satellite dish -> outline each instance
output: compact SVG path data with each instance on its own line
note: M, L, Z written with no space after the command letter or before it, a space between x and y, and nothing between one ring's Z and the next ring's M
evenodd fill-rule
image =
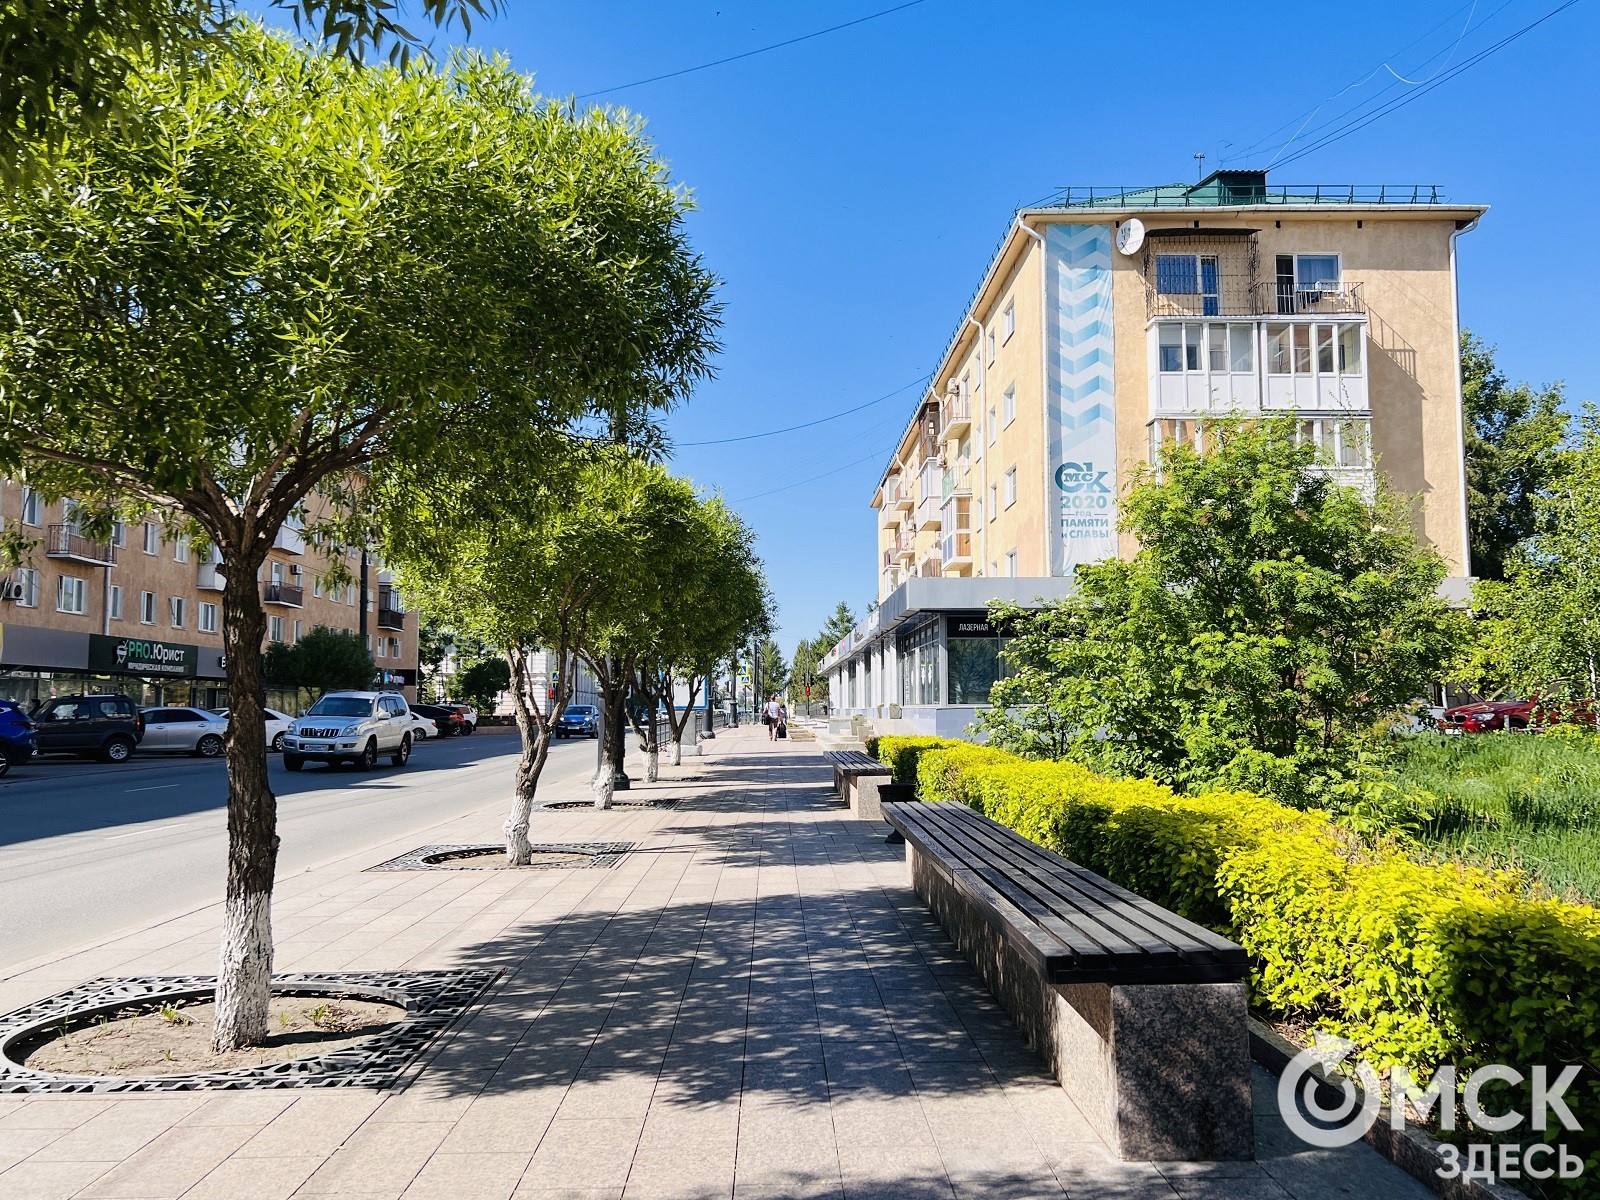
M1118 251L1124 255L1132 255L1142 247L1145 237L1145 227L1138 218L1129 218L1119 226L1116 236L1116 244Z

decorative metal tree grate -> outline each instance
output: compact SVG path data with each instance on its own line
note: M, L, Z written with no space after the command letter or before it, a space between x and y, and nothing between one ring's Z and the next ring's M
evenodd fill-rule
M156 1076L75 1075L30 1069L19 1061L26 1049L48 1040L52 1033L70 1031L95 1022L158 1011L164 1004L211 999L216 987L215 976L155 976L93 980L0 1017L0 1093L58 1094L355 1087L392 1088L432 1043L478 1001L503 972L467 969L436 971L346 972L287 974L274 977L273 993L375 1001L404 1007L406 1015L393 1026L340 1049L305 1058L232 1069Z
M636 846L634 842L596 842L592 843L557 843L535 844L532 848L534 859L527 867L507 868L504 861L504 844L451 844L425 845L369 868L370 871L411 870L578 869L612 867ZM473 859L482 859L481 865L474 863Z
M647 798L643 799L613 800L611 810L644 809L667 809L676 807L679 802L676 798ZM580 800L550 801L537 807L539 811L597 811L592 801Z

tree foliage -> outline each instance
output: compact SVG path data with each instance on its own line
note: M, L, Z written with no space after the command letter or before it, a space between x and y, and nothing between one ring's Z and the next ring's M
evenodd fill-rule
M1552 484L1561 466L1561 447L1568 430L1562 385L1555 384L1538 391L1526 383L1511 384L1495 364L1494 349L1468 331L1462 331L1461 346L1469 537L1472 573L1483 579L1504 579L1507 559L1516 544L1535 532L1537 498Z
M318 625L307 632L294 644L272 643L264 656L264 675L267 682L275 685L307 689L317 693L339 690L363 690L372 688L377 672L375 662L359 634Z
M463 670L458 677L455 689L460 698L486 715L491 712L497 698L510 687L510 671L504 656L484 659Z
M1333 791L1358 771L1364 733L1418 695L1462 644L1465 620L1435 594L1446 568L1436 552L1419 546L1398 503L1385 496L1372 503L1320 472L1315 450L1295 443L1292 422L1208 424L1208 453L1179 445L1164 450L1158 469L1139 478L1125 500L1123 525L1140 539L1136 557L1079 567L1075 596L1037 612L1002 606L992 616L1017 634L1005 654L1013 675L997 683L983 723L997 744L1035 757L1069 758L1110 773L1147 776L1184 787L1235 786L1260 790L1298 804L1338 802Z

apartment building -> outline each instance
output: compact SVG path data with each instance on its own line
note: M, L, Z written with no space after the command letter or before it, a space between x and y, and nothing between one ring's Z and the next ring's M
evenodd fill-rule
M1207 421L1221 415L1292 414L1301 438L1322 449L1324 471L1370 493L1380 478L1413 500L1414 530L1449 563L1448 593L1464 597L1469 587L1456 285L1456 241L1487 209L1447 202L1434 187L1281 186L1256 171L1218 171L1195 185L1066 190L1057 204L1018 211L960 321L870 500L878 536L878 609L823 661L839 712L902 717L930 733L957 734L971 721L1003 668L1003 635L985 620L989 601L1051 599L1067 595L1077 565L1135 553L1133 539L1118 528L1118 498L1136 468L1173 440L1204 447Z
M124 692L144 704L192 704L211 708L227 706L221 633L222 565L215 554L202 554L183 537L170 537L157 521L118 524L106 543L84 536L75 520L73 500L48 503L38 492L12 481L0 481L0 530L22 537L32 548L20 566L0 576L0 696L29 704L44 696L94 689ZM365 569L367 587L326 583L332 563L291 524L280 530L259 579L268 623L267 642L293 643L317 625L364 634L383 683L416 698L417 628L387 570L354 550L346 551L346 566L359 582Z

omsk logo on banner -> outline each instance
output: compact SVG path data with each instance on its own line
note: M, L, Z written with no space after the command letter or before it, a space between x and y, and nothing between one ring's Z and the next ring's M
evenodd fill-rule
M1105 481L1109 470L1096 471L1093 462L1063 462L1056 472L1056 480L1059 488L1066 494L1092 493L1109 494L1111 490Z

